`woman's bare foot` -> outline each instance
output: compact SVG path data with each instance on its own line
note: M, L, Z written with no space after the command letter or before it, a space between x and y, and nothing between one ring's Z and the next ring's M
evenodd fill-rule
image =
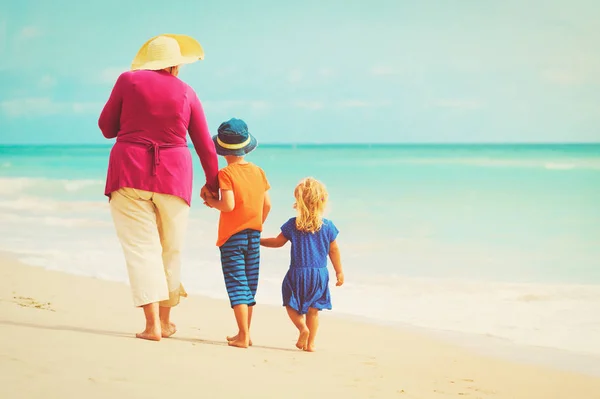
M171 336L176 333L177 329L175 324L171 322L167 325L161 325L161 334L162 338L167 338Z
M316 350L315 346L311 344L307 345L305 349L304 350L304 351L311 352L315 352Z
M226 339L229 342L238 340L239 333L234 336L227 336ZM251 338L249 341L249 346L252 346L253 344Z
M301 330L299 336L296 346L299 349L303 350L307 347L307 343L309 336L310 332L308 328L304 328L306 329Z
M136 338L154 341L160 341L161 339L161 334L160 327L154 327L152 328L145 328L147 329L140 333L136 333Z
M245 341L241 339L236 339L234 340L228 341L228 345L240 348L247 348L250 346L248 341Z

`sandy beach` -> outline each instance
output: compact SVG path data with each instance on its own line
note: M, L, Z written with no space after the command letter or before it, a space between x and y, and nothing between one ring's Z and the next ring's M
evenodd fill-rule
M575 399L600 398L600 378L490 358L472 353L465 349L424 336L391 328L345 320L323 311L317 353L304 353L293 348L297 333L280 307L257 306L253 326L253 347L246 350L227 347L224 336L235 331L233 316L226 301L193 296L185 300L173 313L178 327L177 335L158 343L134 339L133 335L142 325L143 319L140 311L132 307L128 287L123 284L65 274L23 265L4 253L0 262L0 398L162 398L169 397L242 398L320 398L332 396L350 398L448 398Z

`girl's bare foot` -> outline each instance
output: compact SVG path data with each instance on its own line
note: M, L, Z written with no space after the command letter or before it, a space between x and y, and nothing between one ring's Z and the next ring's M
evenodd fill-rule
M239 333L234 336L227 336L226 339L229 342L238 340ZM253 344L251 339L249 339L249 346L252 346Z
M311 352L315 352L316 350L314 345L310 344L311 345L307 345L305 349L304 350L304 351Z
M304 328L306 329L301 330L299 336L296 346L299 349L303 350L307 347L307 343L310 333L309 328Z
M161 332L160 327L154 327L152 328L145 328L147 329L140 333L136 333L136 338L154 341L160 341L161 339Z
M249 346L249 342L241 339L236 339L234 340L228 341L228 345L231 346L241 348L248 348Z
M171 336L176 333L177 329L175 324L171 322L167 325L161 325L161 334L162 338L167 338Z

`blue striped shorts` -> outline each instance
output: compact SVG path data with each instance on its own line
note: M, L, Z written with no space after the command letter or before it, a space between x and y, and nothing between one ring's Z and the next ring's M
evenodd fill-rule
M222 268L226 287L230 301L231 307L242 304L252 306L256 305L255 296L258 284L260 255L260 232L255 230L247 229L233 235L220 247Z

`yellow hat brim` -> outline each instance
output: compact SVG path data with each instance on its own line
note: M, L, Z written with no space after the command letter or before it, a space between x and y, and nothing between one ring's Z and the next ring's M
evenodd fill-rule
M183 64L189 64L204 59L204 50L198 41L188 35L176 34L163 34L153 37L144 43L136 55L131 65L131 70L158 70ZM155 61L148 60L147 51L149 43L160 36L165 36L175 39L179 45L182 56L175 59Z

